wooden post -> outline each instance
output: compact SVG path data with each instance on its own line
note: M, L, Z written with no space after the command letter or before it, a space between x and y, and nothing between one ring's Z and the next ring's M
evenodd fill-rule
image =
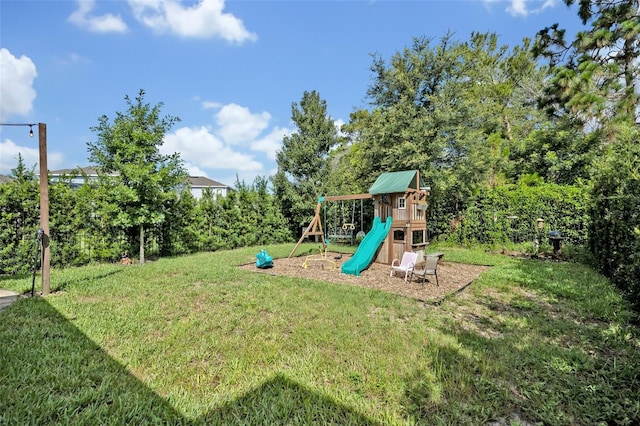
M50 254L49 205L48 182L47 153L47 135L45 123L38 123L39 143L40 196L40 226L43 231L42 240L43 259L42 260L42 295L46 295L50 293Z
M314 217L309 225L303 233L301 237L288 257L291 258L298 248L299 246L306 237L316 235L322 236L322 243L323 249L326 249L326 244L320 214L322 202L327 201L343 201L347 200L370 199L375 197L371 194L350 194L352 195L324 196L319 198Z
M309 225L303 233L301 237L288 257L291 258L298 248L299 246L306 237L312 235L318 235L322 236L322 245L324 250L326 247L326 245L324 237L324 233L322 229L322 224L320 216L321 204L319 201L316 208L314 217Z

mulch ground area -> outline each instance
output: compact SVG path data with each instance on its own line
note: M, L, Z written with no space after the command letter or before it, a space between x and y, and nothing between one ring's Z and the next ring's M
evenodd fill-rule
M448 262L444 259L437 268L439 285L437 287L435 277L429 276L427 281L423 282L416 280L404 282L404 275L399 274L389 277L390 266L374 263L359 276L354 276L341 273L341 264L349 259L347 254L338 259L340 253L328 253L325 261L320 260L318 255L311 257L307 262L307 268L302 267L308 256L295 257L290 259L274 259L272 268L264 269L257 268L254 263L240 266L241 268L261 273L320 280L340 284L354 285L377 289L431 303L439 303L449 295L454 294L465 288L484 271L489 267Z

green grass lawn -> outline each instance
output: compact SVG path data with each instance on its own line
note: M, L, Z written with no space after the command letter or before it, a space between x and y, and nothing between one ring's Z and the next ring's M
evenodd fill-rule
M254 261L256 248L163 259L140 266L102 265L51 271L52 294L44 298L23 298L0 313L0 424L340 424L519 424L638 424L640 420L640 329L630 323L632 313L606 279L583 265L512 259L475 250L439 247L447 260L492 265L470 288L436 306L366 288L252 273L234 266ZM31 277L0 277L0 287L28 293ZM293 245L266 246L275 257L287 256ZM316 249L315 245L304 245L297 254Z

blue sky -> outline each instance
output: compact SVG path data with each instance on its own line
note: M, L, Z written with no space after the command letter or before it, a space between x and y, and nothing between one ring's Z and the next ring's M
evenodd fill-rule
M476 0L408 1L204 0L192 1L152 0L82 1L62 0L0 0L0 123L47 123L49 170L88 165L87 142L97 140L91 129L103 114L112 119L117 111L125 111L124 95L134 98L140 88L145 90L147 103L164 103L163 112L181 119L165 137L164 152L180 152L191 175L208 177L232 186L237 176L249 184L257 176L271 176L276 168L275 155L283 136L296 130L291 120L291 103L300 101L304 92L316 90L327 103L328 113L338 124L348 121L350 112L367 106L365 93L371 81L372 53L387 59L411 44L413 37L441 38L450 29L458 40L467 41L472 31L498 33L500 42L512 46L556 21L571 33L581 29L575 10L568 9L561 0ZM28 138L28 128L0 126L0 174L10 174L20 152L29 167L38 163L38 137Z

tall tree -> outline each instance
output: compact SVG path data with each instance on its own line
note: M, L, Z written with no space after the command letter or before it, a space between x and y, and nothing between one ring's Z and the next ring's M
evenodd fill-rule
M73 264L76 260L80 258L80 244L78 244L78 239L82 225L77 219L77 201L78 199L72 186L72 177L68 175L63 175L58 178L49 188L50 209L51 263L58 266Z
M230 224L233 232L238 233L240 244L244 246L261 244L285 242L291 240L291 234L287 226L287 222L280 210L274 195L269 193L268 188L269 180L265 177L257 176L250 185L236 178L235 187L237 195L235 210L242 213L242 219Z
M640 143L640 126L621 126L615 139L605 147L605 151L600 160L592 182L592 207L589 234L591 250L597 266L603 274L610 277L612 281L632 303L636 309L640 312Z
M38 208L38 181L35 175L34 168L28 169L25 165L22 157L19 153L17 168L11 169L11 176L12 180L6 183L0 184L0 274L10 273L11 274L27 272L33 265L33 249L35 245L34 238L39 225Z
M531 56L528 40L512 49L499 43L496 34L473 33L467 42L454 41L451 34L446 34L436 45L426 38L416 38L411 46L393 55L388 63L375 56L372 68L374 80L367 93L374 109L352 113L349 125L343 126L349 135L351 165L357 178L371 183L380 172L407 169L420 169L425 182L432 187L432 205L443 219L461 209L465 200L478 190L505 182L511 174L509 155L513 147L545 119L535 108L545 74Z
M258 245L259 244L287 242L291 240L291 234L286 225L287 223L285 218L280 210L275 196L268 191L269 182L267 178L258 176L251 186L251 191L256 195L252 204L245 207L251 209L253 209L256 213L258 219L257 223L256 236Z
M512 167L510 174L512 180L528 179L534 176L541 178L546 182L564 185L572 185L581 181L586 182L591 178L594 162L601 153L598 142L600 135L596 132L585 133L581 128L581 124L567 116L561 119L549 121L533 131L512 148L509 157Z
M180 118L169 116L161 117L162 102L152 106L144 101L145 91L141 89L134 100L125 95L127 109L125 113L117 112L112 123L106 115L99 118L99 124L91 129L97 136L97 141L88 143L89 159L92 163L98 165L101 173L108 175L119 184L114 197L119 208L118 221L125 228L138 228L140 262L144 263L145 228L164 222L164 205L166 201L177 197L176 188L186 183L187 174L178 153L170 155L161 155L159 148L164 142L164 136Z
M438 95L435 114L440 118L437 124L444 146L447 167L443 170L446 180L456 184L461 200L479 188L493 187L505 182L510 167L508 155L514 145L539 125L543 118L537 111L535 103L541 92L538 88L542 85L544 74L536 65L529 51L529 39L524 39L521 46L510 47L499 44L497 35L493 33L472 33L469 40L452 48L451 56L455 59L456 65L450 77Z
M300 228L311 220L318 196L323 195L325 183L329 174L328 159L330 151L337 143L338 139L336 127L332 118L327 115L327 108L326 101L320 98L319 92L313 91L309 92L305 91L299 105L295 101L292 105L292 120L297 127L297 132L283 138L283 146L277 153L278 170L273 179L273 184L276 196L280 202L283 214L289 221L289 225L294 235L299 235Z
M178 197L167 200L164 205L165 211L165 220L155 229L158 234L157 239L160 244L160 255L175 255L194 252L198 250L199 246L198 242L199 230L197 226L197 201L188 188L185 188L178 192Z
M227 230L224 225L224 211L218 199L215 197L211 188L205 188L201 197L197 204L196 213L196 218L200 230L199 237L201 248L205 250L216 250L225 246Z
M578 14L583 24L591 26L587 30L578 32L574 40L570 42L565 39L566 30L560 28L557 23L540 31L537 36L534 49L535 54L548 59L553 71L553 76L546 92L545 103L550 111L568 111L579 116L591 126L604 126L610 122L622 122L640 124L640 0L563 0L567 6L578 3Z

